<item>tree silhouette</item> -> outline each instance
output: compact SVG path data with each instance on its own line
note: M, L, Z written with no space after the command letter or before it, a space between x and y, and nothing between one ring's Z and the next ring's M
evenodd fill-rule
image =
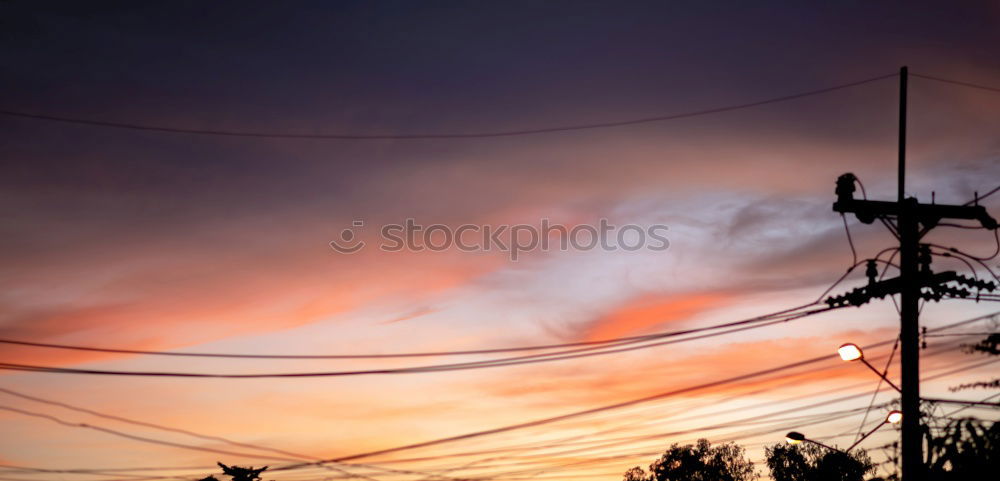
M786 444L776 444L765 449L767 465L774 481L862 481L866 475L874 471L875 467L867 453L861 449L848 453L832 450L812 444L790 446Z
M934 415L932 410L937 407L932 404L924 407L923 417L925 423L922 427L925 446L924 461L928 481L948 481L993 479L1000 470L1000 423L971 418L954 418ZM892 443L896 454L889 459L898 467L898 443ZM898 475L892 475L884 479L888 481L898 481Z
M648 476L644 470L640 467L636 466L626 471L624 475L623 481L644 481L648 479Z
M650 465L648 473L639 467L630 468L624 475L624 481L752 481L758 477L753 465L745 456L743 448L733 443L712 446L706 439L699 439L695 445L682 445L674 444L658 459Z
M948 420L943 426L925 428L925 433L927 446L926 461L928 472L928 479L935 481L951 481L985 479L995 478L1000 471L1000 424L973 419ZM937 434L931 433L938 430Z
M625 476L622 481L646 481L649 477L643 469L637 466L632 468L625 472Z

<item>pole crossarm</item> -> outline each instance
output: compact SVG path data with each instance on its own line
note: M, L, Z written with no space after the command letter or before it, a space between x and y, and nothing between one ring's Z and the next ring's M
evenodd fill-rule
M876 260L869 260L867 272L869 284L838 296L830 296L824 301L832 307L861 306L875 298L882 299L890 295L901 294L908 289L914 289L920 299L937 301L949 297L966 298L973 294L970 289L981 291L994 291L997 287L995 283L960 275L953 271L935 273L930 270L931 255L929 245L916 245L920 269L909 276L902 273L899 277L878 281L877 276ZM835 192L838 198L832 207L834 211L843 214L853 213L861 223L870 224L879 218L906 218L917 222L925 232L933 228L943 219L955 219L978 220L985 229L998 229L997 221L988 214L984 206L978 205L921 204L914 198L908 198L900 202L854 199L857 179L853 173L845 173L837 179ZM944 285L951 282L960 286Z
M860 222L870 224L880 217L900 217L902 209L910 209L924 229L931 229L944 219L978 220L983 228L993 230L998 228L998 222L990 216L984 206L980 205L962 206L964 205L930 204L920 203L911 198L902 203L854 198L856 176L850 172L838 177L836 190L837 200L833 205L833 210L841 214L854 213Z
M997 288L996 284L990 281L984 281L960 275L953 271L934 273L927 271L921 271L915 280L920 290L920 297L926 300L938 301L946 297L957 297L966 298L973 294L966 287L977 290L992 291ZM881 281L873 281L872 277L869 284L855 289L839 296L829 296L825 301L830 307L840 307L849 305L860 306L869 302L874 298L883 299L887 296L901 293L904 283L901 277L897 277ZM965 287L958 287L943 285L949 282L954 282Z

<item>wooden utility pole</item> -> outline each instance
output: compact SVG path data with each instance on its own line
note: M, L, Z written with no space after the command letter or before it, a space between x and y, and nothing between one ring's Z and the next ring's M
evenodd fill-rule
M917 202L915 198L905 199L905 163L907 88L908 70L904 65L900 70L898 172L898 195L899 213L897 217L900 247L900 313L901 391L901 409L903 413L901 439L902 474L905 481L921 481L925 478L923 472L919 377L919 314L920 286L918 280L918 244L920 235L917 214Z
M966 289L947 286L944 283L953 282L979 289L983 285L952 272L933 273L930 268L931 255L929 246L920 244L920 239L943 219L963 219L978 220L986 229L997 229L997 223L981 205L920 204L915 197L905 198L905 160L908 70L905 66L900 69L898 170L898 194L896 202L853 199L856 177L850 173L842 175L837 182L837 201L833 205L833 210L841 213L854 213L862 223L870 224L877 219L884 219L890 226L895 219L895 229L899 239L900 277L881 281L869 276L869 284L842 296L832 296L825 301L831 305L862 305L877 297L900 294L900 315L902 434L902 469L903 481L924 481L925 477L922 455L922 441L919 376L919 303L921 299L938 300L946 295L963 295L969 293Z

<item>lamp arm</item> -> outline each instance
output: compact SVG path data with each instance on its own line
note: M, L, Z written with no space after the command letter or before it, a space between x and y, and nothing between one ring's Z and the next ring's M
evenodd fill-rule
M846 452L850 452L854 448L872 434L887 423L883 421L884 422L880 423L860 438L856 441L850 446L846 450Z
M898 392L902 392L900 388L879 371L873 366L869 363L863 358L861 358L862 363L871 370L890 386Z

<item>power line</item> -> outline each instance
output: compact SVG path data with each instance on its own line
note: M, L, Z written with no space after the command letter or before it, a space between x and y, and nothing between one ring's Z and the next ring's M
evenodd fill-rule
M910 72L909 75L925 79L962 86L984 90L996 92L1000 93L1000 88L994 87L968 82L944 78Z
M0 468L17 471L26 471L42 473L71 474L104 474L121 472L144 471L200 471L204 469L203 465L195 466L187 466L181 467L173 466L169 467L165 466L147 466L128 468L81 468L63 469L43 468L11 464L4 463L0 463Z
M540 447L538 443L531 443L487 450L436 455L404 459L395 459L383 462L390 463L424 461L471 456L481 454L491 454L504 452L519 451L530 449L541 449L569 445L573 441L583 438L588 438L583 443L605 442L602 440L594 441L593 436L621 431L621 427L607 429L594 433L573 436L556 440L546 441ZM835 388L779 400L747 406L742 406L730 409L716 410L710 413L683 416L685 421L712 416L752 410L763 407L810 398L820 395L830 394L860 387L860 384ZM829 368L819 368L800 372L796 374L816 373L824 371ZM749 394L758 394L772 390L773 388L755 390ZM717 404L735 399L741 396L733 396L733 397L712 403ZM658 419L669 419L670 416ZM799 380L795 384L803 382Z
M702 427L669 433L660 433L653 436L658 437L695 432L704 429L714 429L731 425L753 424L756 421L786 413L788 411L780 410L763 415L754 416L749 418L733 421L729 423ZM436 472L452 472L469 469L481 469L516 466L522 464L538 464L532 462L492 466L477 466L473 467L474 463L507 459L511 456L501 456L499 457L489 458L478 460L473 463L468 463L462 467L452 468ZM828 417L832 414L836 414L840 416L849 415L860 411L863 408L854 408L843 412L839 411L835 413L817 413L805 416L796 416L795 419L809 419L818 422L824 421L820 417ZM602 441L603 445L580 448L575 448L571 450L557 453L549 453L552 455L557 455L583 451L590 451L607 447L626 444L618 440L611 440L614 442ZM824 405L842 401L842 399L817 403L816 407ZM495 479L491 476L483 479ZM627 440L631 438L626 438L622 440ZM857 395L850 397L857 397Z
M851 234L847 221L845 214L841 214L844 227L847 239L851 250L852 256L852 263L857 265L858 261L857 254Z
M213 442L220 442L239 447L272 452L281 455L286 456L285 460L319 460L317 456L308 455L260 445L236 441L224 437L199 433L187 430L100 412L56 400L43 398L0 387L0 392L34 402L55 406L74 411L106 419L159 430L181 434ZM382 468L364 464L344 464L351 467L364 467L379 470L409 474L425 475L428 473ZM360 475L337 469L342 473L352 477L365 477Z
M889 356L879 378L875 389L872 394L868 407L858 428L856 435L856 439L860 438L869 414L874 404L875 400L881 389L883 383L887 375L899 346L900 339L898 335Z
M984 316L967 321L965 321L948 326L949 327L953 327L957 325L978 320L989 317L991 317L996 314L992 314L988 316ZM753 374L750 376L756 376L761 374ZM571 416L579 415L583 414L575 413L577 414ZM594 410L588 410L588 412L592 412ZM634 404L634 402L630 402L629 404ZM942 329L944 328L940 328L938 329L934 329L937 330Z
M380 354L320 354L314 355L280 354L212 353L191 353L183 352L127 349L38 342L4 338L0 338L0 343L33 347L119 354L183 357L229 358L236 359L381 359L427 357L460 356L560 349L564 348L621 344L645 341L691 334L766 320L779 315L793 312L818 304L814 302L776 312L739 321L719 324L697 328L659 332L643 335L620 337L611 339L513 347L470 350L415 352Z
M631 400L546 418L480 431L428 441L350 455L325 460L322 462L341 462L371 457L469 439L543 425L612 410L619 409L652 401L738 382L831 359L831 355L825 355L766 369L724 379L673 390ZM299 466L308 466L309 462L297 465L288 466L277 469L287 470ZM890 343L887 341L866 346L868 348Z
M133 477L122 477L91 480L87 481L150 481L160 479L176 479L184 481L187 481L187 478L175 477L166 478L162 477L145 477L141 476ZM20 478L0 477L0 481L34 481L36 480L25 478Z
M39 474L78 474L88 476L108 474L100 472L90 473L66 473L57 469L30 468L11 465L3 465L11 469L2 472L5 474L10 473L30 475ZM164 476L133 474L118 474L119 477L102 480L92 480L88 479L87 481L144 481L156 479L181 479L181 476ZM38 478L12 478L2 477L0 480L11 481L36 481ZM206 467L202 466L198 468L199 472L203 472Z
M341 133L306 134L217 130L158 126L124 122L118 122L25 112L10 110L0 110L0 115L23 118L89 126L170 133L239 137L286 139L345 140L393 140L487 138L519 136L626 126L695 117L744 109L822 94L894 77L899 74L894 73L862 80L814 90L757 101L706 109L673 114L626 120L528 129L469 133L369 134Z
M342 462L437 445L522 429L628 407L670 397L720 386L812 364L829 359L833 356L825 355L728 378L660 393L626 401L531 421L427 441L324 460L323 462ZM991 318L997 315L999 311L987 315L979 316L928 330L932 332L951 328ZM882 341L864 347L868 349L889 344L894 341ZM282 470L311 465L309 463L276 468Z
M25 395L8 390L3 391L29 399L71 409L79 410L81 412L106 417L110 419L134 423L144 426L153 427L188 434L192 434L187 431L174 429L140 421L136 421L111 415L106 415L82 408L55 401L47 400ZM78 474L89 473L101 474L99 472L124 471L135 470L133 469L104 469L98 470L94 469L82 470L51 470L11 466L15 469L43 472L78 473ZM29 411L16 409L11 411L31 416L46 418L67 426L74 427L92 427L92 426L65 421L46 415L38 413L33 413ZM428 475L428 473L424 473L417 471L396 470L379 466L365 465L351 465L383 470L403 474L415 474ZM864 393L853 395L843 399L830 400L798 408L803 409L811 407L816 407L864 395ZM812 419L816 422L822 422L818 417L827 416L835 413L818 413L810 415L797 416L794 418L808 419ZM769 417L788 412L788 410L784 409L762 416L755 416L753 419ZM928 379L939 377L963 370L968 368L963 368L929 377ZM173 479L178 478L173 476L154 476L141 479ZM849 409L841 412L849 414L856 412L860 412L861 408ZM622 441L635 438L624 438L619 440L610 440L614 442L614 445L620 445ZM343 473L348 477L365 477L362 475L357 475L354 473ZM734 423L741 424L745 424L752 419L745 419L740 421L734 421ZM661 437L670 434L681 434L685 432L679 432L677 433L661 433L656 435ZM430 474L431 477L435 477L449 479L454 479L446 476ZM204 439L224 440L226 439L212 436L208 436ZM170 468L139 468L145 470L161 470ZM607 446L595 446L585 449L590 450ZM935 329L940 330L955 326L953 325ZM173 468L176 469L198 469L196 468ZM693 431L711 428L712 427L700 428ZM599 442L607 444L608 440L603 440ZM150 442L146 437L143 442ZM961 324L973 321L963 321ZM998 360L990 360L987 362L993 362ZM205 436L203 435L193 434L197 436ZM160 444L157 440L151 440ZM5 408L0 408L1 409L11 410ZM104 429L98 429L106 432ZM133 436L129 439L135 439Z
M968 321L964 321L960 323L955 324L947 327L954 327L954 326L959 324L963 324L967 322L971 322L977 320L984 319L982 318L992 317L992 315L988 316L983 316L979 318L973 319ZM939 329L935 329L935 330L944 329L942 328L937 328Z
M568 451L531 455L545 457L564 454L585 452L615 446L627 445L634 441L651 440L658 438L718 429L734 425L755 424L754 420L769 418L792 411L831 404L867 395L867 393L861 393L824 401L794 408L777 410L766 414L712 425L702 426L686 430L596 441L600 445L573 449ZM771 421L771 423L784 423L792 419L800 419L805 422L794 425L781 424L777 429L769 428L762 430L747 432L734 436L730 436L719 442L728 442L769 433L801 428L810 425L824 423L859 413L866 408L860 407L834 412L818 413ZM995 359L983 363L979 363L924 378L928 380L942 377L990 363L1000 362ZM507 459L513 456L499 456L479 461L491 461ZM529 461L524 463L517 463L495 466L496 467L537 464ZM501 476L506 479L504 472L497 475L490 475L490 479ZM550 446L543 446L542 449L561 446L558 444ZM475 469L483 469L494 466L479 466Z
M944 417L948 417L952 416L957 413L971 408L978 407L975 405L971 404L967 405L945 414ZM1000 397L1000 393L996 393L979 400L979 402L986 402L998 397Z
M798 416L806 421L795 425L782 424L787 420L776 420L771 423L783 423L776 428L769 428L753 431L745 431L739 434L723 438L717 442L730 442L776 432L785 432L790 429L798 429L812 425L825 423L861 412L864 408L859 407L840 411L819 413ZM760 415L733 421L668 433L660 433L648 436L648 438L664 437L681 434L690 434L708 430L712 430L726 427L730 425L753 424L750 420L768 418L788 412L788 408ZM1000 362L1000 359L993 359L928 377L922 379L928 380L942 377L966 370L997 362ZM796 408L797 409L806 409L831 404L866 395L868 393L860 393L831 400L827 400ZM621 442L599 447L605 447L626 444ZM659 452L650 452L649 455L661 454ZM882 403L880 407L890 403ZM501 477L507 473L500 473ZM573 450L577 453L582 450Z
M745 431L737 435L724 438L718 442L728 442L771 433L785 431L790 428L795 429L815 424L827 422L849 416L861 410L857 409L828 413L818 413L810 416L810 421L791 426L783 424L779 427L771 427L750 431ZM511 474L533 473L585 464L610 460L617 460L642 456L650 456L662 454L662 448L656 451L650 451L636 452L634 447L628 453L614 454L598 458L566 464L550 465L543 468L525 469L518 471L509 471L491 474L486 479L510 479ZM669 433L664 433L663 436L679 434L688 434L700 431L704 429L712 429L725 426L724 424L716 425ZM522 465L536 465L540 462L527 461L518 463L510 463L499 467L510 467ZM768 417L784 413L784 411L780 411L754 417ZM565 454L581 451L574 450L556 454Z
M984 199L994 194L1000 190L1000 186L998 186L984 194L980 196L976 196L974 199L967 202L963 205L967 206Z
M563 454L573 452L582 452L610 447L627 445L637 442L654 440L674 436L699 433L707 431L715 431L730 427L759 424L763 421L770 423L775 422L787 423L793 421L806 421L825 418L832 415L849 415L861 413L865 408L857 407L839 411L816 413L805 415L791 416L774 420L773 418L790 412L786 409L781 409L758 415L680 430L667 432L661 432L601 440L599 445L573 449L554 454ZM799 409L810 409L835 404L867 395L867 393L860 393L817 402L800 407Z
M487 454L499 452L520 451L531 449L542 449L572 444L582 444L605 443L609 441L621 441L642 438L647 435L620 437L607 440L597 440L591 439L596 435L615 431L614 428L597 433L572 437L553 441L549 441L540 447L535 443L524 445L518 447L496 450L444 455L412 459L405 461L421 461L431 459L438 459L479 454ZM684 421L690 421L697 418L712 417L736 412L751 411L756 409L843 391L850 390L865 384L861 383L829 389L784 399L769 401L748 406L744 406L695 415L684 415ZM969 363L969 365L922 378L927 381L951 375L964 370L981 367L984 363ZM776 411L780 413L809 409L813 405L801 405ZM930 355L936 356L944 353L955 346L950 346L946 348L939 348L932 351ZM868 394L864 392L839 398L838 402L864 396ZM806 370L797 374L822 372L828 368ZM585 436L588 440L581 443L567 443ZM756 391L756 394L773 390L769 388ZM986 363L1000 362L997 358ZM860 412L865 408L857 407L855 411ZM707 427L696 428L693 432L707 428ZM388 462L399 462L404 460L394 460Z
M836 309L841 307L826 307L780 316L763 316L724 324L724 326L744 326L722 331L714 332L680 339L664 341L628 347L596 347L536 355L520 356L473 362L429 365L412 367L358 370L311 372L256 373L244 374L138 371L85 369L30 365L13 363L0 363L0 369L31 372L95 375L143 377L222 378L240 379L261 378L342 377L347 376L425 373L486 368L573 359L618 353L708 338L767 326L814 315ZM718 329L717 325L692 331L699 332Z
M772 423L785 423L796 420L808 424L801 424L796 427L824 422L862 412L863 408L853 408L851 409L774 419L777 416L788 413L784 410L772 411L764 414L747 417L722 423L707 425L676 431L658 433L614 440L607 440L595 446L588 446L547 453L536 453L526 456L519 457L511 456L501 456L479 460L483 462L504 460L512 458L541 458L545 459L570 454L580 454L613 447L630 445L637 441L649 441L667 437L690 434L706 431L713 431L729 427L759 424L763 422ZM469 466L449 471L452 472L469 469L480 469L509 467L521 465L539 464L536 460L488 466ZM810 405L817 407L842 402L845 398L839 398Z
M202 451L225 454L238 454L223 451L210 449L187 445L182 445L175 443L163 442L154 439L135 436L120 432L82 423L75 423L42 413L4 406L0 406L0 410L4 410L17 413L24 415L46 419L68 427L88 428L138 441L162 444L174 447L180 447ZM53 472L84 474L78 470L45 470L39 469L36 471L50 473ZM178 476L148 476L140 479L173 479L178 478ZM406 474L428 474L414 471L407 471L395 470L398 472ZM351 477L365 477L352 473L341 473L346 476ZM19 467L18 469L34 471L37 469ZM440 478L453 479L445 476L436 476ZM774 415L782 413L783 411L770 414ZM87 473L96 473L95 469ZM250 456L245 454L240 454L244 456ZM361 465L363 466L370 467L369 465ZM151 424L143 423L148 426ZM273 459L282 459L280 458L270 458Z
M104 413L58 401L30 395L0 387L0 392L34 402L51 405L78 412L102 418L134 425L144 427L186 435L209 441L226 443L236 446L268 451L296 458L308 459L313 457L267 447L263 447L235 441L218 436L206 435L186 430L143 421L135 420L119 416Z
M120 476L112 481L135 481L159 479L178 479L188 481L199 474L205 472L205 465L194 467L160 467L148 469L141 468L137 469L120 468L98 469L56 469L7 464L0 464L0 468L5 468L5 473L18 473L30 475L35 474L69 474L85 476L108 475L115 475ZM149 475L129 474L128 471L192 471L197 474L172 476L164 475ZM87 481L103 481L101 480L91 480Z
M931 243L927 243L928 246L946 250L948 252L943 256L956 258L961 260L961 258L950 255L948 253L958 254L960 256L970 259L979 264L996 280L1000 282L1000 278L984 261L994 259L1000 251L1000 244L999 242L997 251L989 257L978 257L964 252L954 247L948 247ZM975 276L976 270L969 265L969 266Z
M932 334L924 335L924 337L958 337L981 336L987 336L996 334L1000 333L1000 332L969 332L967 333L938 334Z
M254 457L273 460L288 461L289 457L279 457L268 455L243 453L178 443L139 436L123 432L90 424L67 421L61 418L47 414L13 407L0 405L0 410L17 413L23 415L45 419L67 427L90 429L136 441L161 445L203 452L243 457Z
M48 420L67 427L90 429L135 441L202 452L250 458L266 459L283 461L318 460L316 456L307 456L280 450L252 445L229 440L221 437L204 435L188 431L96 412L54 401L44 400L3 389L4 392L28 399L55 405L97 416L142 426L179 433L208 440L218 441L237 446L276 452L285 456L276 456L230 451L162 440L133 434L85 423L77 423L44 413L0 405L0 410ZM324 463L322 467L331 469L350 478L359 478L376 481L373 477L347 471L341 468ZM385 471L422 475L428 475L421 472L384 468ZM180 476L149 476L140 479L176 479ZM366 465L356 465L379 470L383 468ZM432 478L445 479L453 479L446 476L432 476Z

